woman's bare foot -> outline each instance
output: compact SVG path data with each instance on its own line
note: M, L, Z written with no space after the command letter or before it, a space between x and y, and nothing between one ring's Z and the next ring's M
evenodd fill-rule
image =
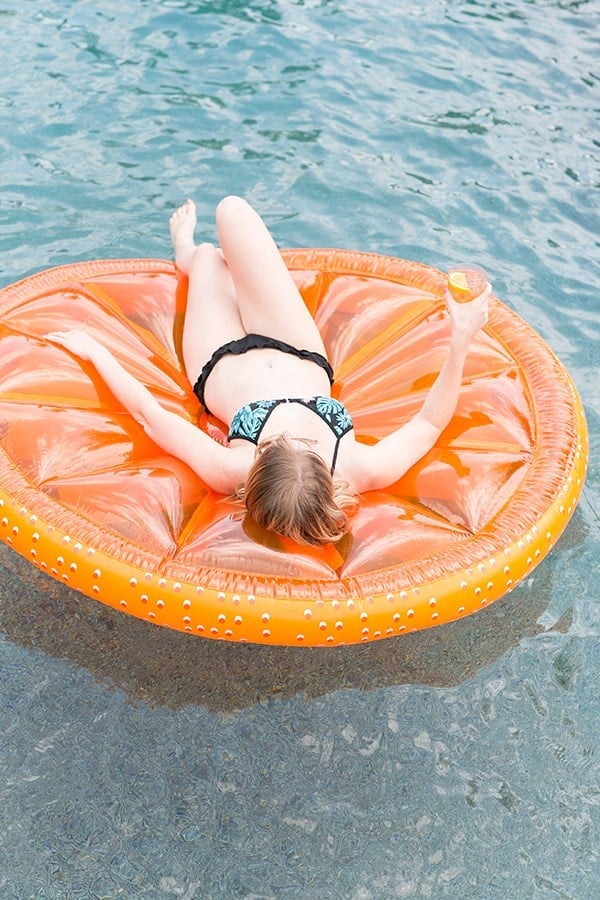
M194 202L189 199L174 212L169 221L170 234L175 256L175 262L178 268L185 274L189 274L191 259L195 248L194 237L196 222L196 210Z

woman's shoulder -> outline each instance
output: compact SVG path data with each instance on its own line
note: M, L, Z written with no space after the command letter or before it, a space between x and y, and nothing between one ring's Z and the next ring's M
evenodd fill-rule
M368 484L372 474L370 465L371 461L372 447L358 441L353 431L344 436L340 443L340 447L335 472L335 477L348 482L355 491L361 493L368 489Z

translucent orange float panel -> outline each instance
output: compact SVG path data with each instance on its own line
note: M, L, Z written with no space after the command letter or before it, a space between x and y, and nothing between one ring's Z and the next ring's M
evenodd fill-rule
M165 405L225 442L225 425L202 414L183 371L181 345L186 285L170 263L157 260L114 260L75 264L41 273L0 291L0 532L5 541L47 572L96 599L153 622L208 637L296 645L329 645L372 640L438 624L471 613L503 595L534 568L554 544L575 508L585 474L588 441L582 408L568 374L539 336L502 303L493 299L489 323L475 340L467 361L457 413L435 448L390 490L364 495L349 536L323 549L301 547L257 529L238 505L208 489L184 464L162 452L115 400L93 368L43 338L47 332L82 327L99 339ZM402 424L417 411L445 359L450 331L443 300L444 275L424 265L371 254L320 250L285 251L284 257L323 335L336 376L334 392L351 411L359 441L374 442Z

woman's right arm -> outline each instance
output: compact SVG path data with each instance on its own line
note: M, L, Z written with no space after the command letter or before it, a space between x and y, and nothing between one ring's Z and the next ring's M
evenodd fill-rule
M127 372L107 348L83 331L51 332L46 338L62 346L81 359L91 362L114 395L140 425L151 439L166 452L183 461L214 490L226 494L232 493L246 477L248 466L247 454L235 452L219 444L193 424L176 414L164 409L145 386Z

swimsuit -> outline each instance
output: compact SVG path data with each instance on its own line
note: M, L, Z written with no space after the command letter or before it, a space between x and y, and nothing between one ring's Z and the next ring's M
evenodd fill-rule
M273 411L280 405L284 403L299 403L312 411L329 426L336 438L336 442L330 471L334 473L341 438L353 428L352 418L343 404L331 397L318 396L310 398L283 398L255 401L247 404L239 409L234 416L231 422L228 439L243 439L257 445L261 434L268 419Z
M333 370L327 359L321 353L299 349L285 342L263 335L250 333L240 339L231 341L218 348L204 366L193 388L195 394L208 413L210 412L206 405L204 397L206 381L221 358L229 354L240 355L254 349L275 349L315 363L325 370L332 385L334 379Z
M332 397L319 396L310 398L284 398L255 401L247 404L237 411L231 422L228 440L239 439L247 440L256 445L268 418L276 407L284 403L299 403L312 411L327 424L334 434L336 439L331 468L333 474L337 458L341 438L353 428L352 418L342 403ZM320 353L297 348L285 342L259 334L247 334L241 339L228 342L217 349L203 368L193 388L194 392L208 414L210 411L206 405L204 396L207 379L220 359L229 354L238 355L243 354L252 349L276 349L315 363L325 370L332 385L334 380L333 370L327 359Z

